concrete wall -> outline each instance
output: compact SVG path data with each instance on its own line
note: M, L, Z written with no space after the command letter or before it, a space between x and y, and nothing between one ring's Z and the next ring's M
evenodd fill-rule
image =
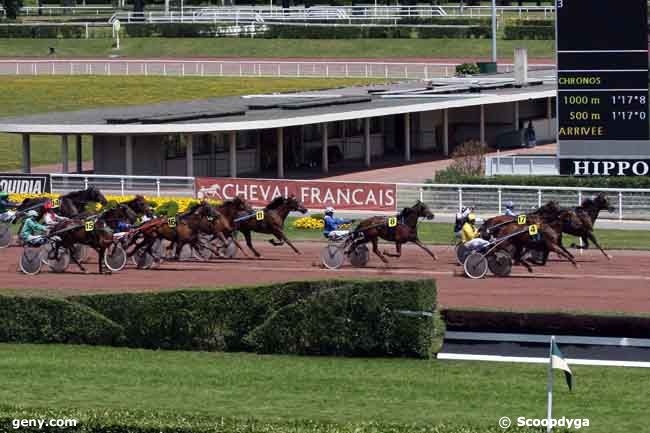
M124 137L116 136L99 136L95 135L93 139L94 172L97 174L124 174L126 169Z

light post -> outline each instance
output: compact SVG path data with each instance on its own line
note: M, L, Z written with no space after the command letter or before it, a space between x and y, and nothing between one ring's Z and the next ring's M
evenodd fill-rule
M492 62L497 63L497 55L496 34L497 30L496 7L496 0L492 0Z

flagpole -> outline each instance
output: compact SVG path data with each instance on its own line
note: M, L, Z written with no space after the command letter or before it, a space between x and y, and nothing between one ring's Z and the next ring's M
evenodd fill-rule
M548 371L547 394L547 433L551 432L552 404L553 381L552 356L553 345L555 340L555 336L551 336L549 348L549 358Z

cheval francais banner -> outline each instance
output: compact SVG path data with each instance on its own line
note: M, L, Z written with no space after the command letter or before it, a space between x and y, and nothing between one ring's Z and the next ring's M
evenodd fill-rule
M396 210L396 185L383 183L308 181L261 179L241 179L196 177L196 192L199 199L207 198L221 200L231 199L239 195L256 207L263 207L275 197L293 195L301 201L306 208L313 210L321 210L327 206L331 206L338 210L387 211L392 212Z

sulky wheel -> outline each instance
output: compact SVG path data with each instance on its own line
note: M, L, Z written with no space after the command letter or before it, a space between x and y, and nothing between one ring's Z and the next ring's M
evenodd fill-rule
M467 248L464 244L465 243L460 243L458 244L457 244L455 249L456 255L457 260L460 265L464 264L467 257L471 252L471 250Z
M39 273L41 269L42 262L41 261L41 253L40 249L34 248L24 248L23 252L21 256L19 265L21 270L24 274L31 275L35 275Z
M156 259L147 251L137 251L133 257L133 258L138 269L150 269L153 265Z
M12 239L12 236L10 228L8 224L4 223L0 223L0 248L4 248L8 247L11 243Z
M488 267L491 272L495 275L501 277L505 277L511 274L512 266L512 258L507 252L503 251L497 251L487 257Z
M365 267L369 260L369 252L368 247L364 244L359 245L355 248L349 253L348 258L353 267Z
M58 249L53 249L49 252L48 261L48 266L51 271L55 273L61 273L65 272L70 262L70 257L69 253L66 248L61 247L56 248Z
M321 255L321 261L324 266L329 269L336 269L340 268L343 264L345 260L345 256L343 248L341 246L334 244L330 244L323 248Z
M471 252L465 260L464 265L465 274L469 277L473 279L479 279L484 277L487 272L488 268L488 264L487 260L483 254L476 252Z
M222 257L227 258L233 258L236 256L238 248L237 247L234 242L232 238L227 238L226 243L227 244L221 245L219 246L218 250Z
M126 266L127 260L127 255L125 251L121 245L117 243L113 243L110 247L106 249L103 260L106 267L112 272L117 272L121 270Z

